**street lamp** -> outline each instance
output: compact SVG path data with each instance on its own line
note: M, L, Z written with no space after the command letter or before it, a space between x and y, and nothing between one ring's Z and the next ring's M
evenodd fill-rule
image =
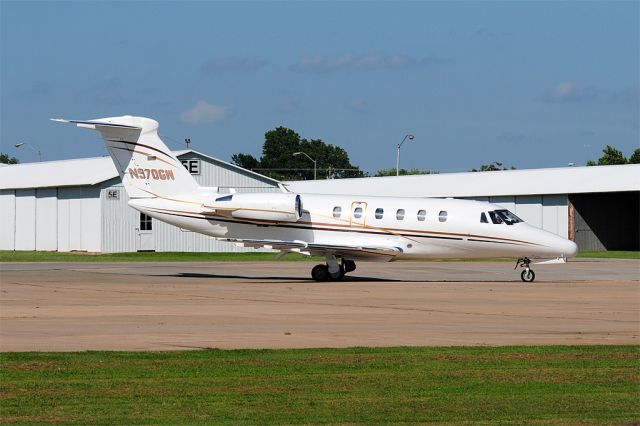
M405 141L407 139L411 140L415 139L413 134L408 134L406 135L405 135L401 143L397 145L397 155L396 172L396 176L399 176L399 167L400 155L400 151L401 147Z
M40 150L37 149L32 146L31 144L22 142L24 143L18 143L13 146L17 149L23 146L24 145L28 146L30 149L37 153L39 161L40 163L42 160L42 156Z
M303 152L297 152L293 153L293 156L303 155L310 159L314 164L314 180L318 179L317 178L317 171L316 160L315 160L305 153Z

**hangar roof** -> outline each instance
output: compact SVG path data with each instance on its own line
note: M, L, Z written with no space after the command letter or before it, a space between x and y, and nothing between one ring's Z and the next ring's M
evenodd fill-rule
M490 196L559 194L590 193L629 191L640 191L640 164L628 165L575 167L456 173L383 177L355 178L347 179L289 182L284 182L291 191L302 193L349 194L418 197L467 197Z
M14 189L93 185L118 177L118 173L110 157L99 157L28 163L7 166L0 168L0 189ZM278 181L194 150L185 150L173 151L174 155L180 157L190 154L196 154L224 167L235 169L241 173L247 174L269 183L277 184Z

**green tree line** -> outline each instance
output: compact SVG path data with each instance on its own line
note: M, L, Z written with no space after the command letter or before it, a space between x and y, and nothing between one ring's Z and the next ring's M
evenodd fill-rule
M586 165L588 166L609 165L638 164L640 164L640 148L635 149L628 159L624 154L619 150L609 145L608 145L602 150L603 154L597 161L589 160Z

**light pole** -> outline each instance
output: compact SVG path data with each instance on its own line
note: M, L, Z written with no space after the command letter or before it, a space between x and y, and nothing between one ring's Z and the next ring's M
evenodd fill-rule
M400 152L401 146L402 146L406 139L413 140L415 135L411 134L406 134L408 135L405 135L401 143L397 145L397 153L396 172L396 176L399 176L399 170Z
M28 146L30 149L37 153L39 161L40 163L42 160L42 158L41 151L33 147L31 144L22 142L24 143L18 143L13 146L17 149L18 149L24 145Z
M305 153L303 152L296 152L292 154L294 155L293 156L303 155L310 159L314 164L314 180L317 180L317 165L316 160L315 160Z

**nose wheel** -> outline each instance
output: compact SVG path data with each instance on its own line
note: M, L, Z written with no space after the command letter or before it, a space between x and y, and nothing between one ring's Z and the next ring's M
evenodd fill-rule
M517 259L515 269L519 266L525 268L521 273L521 280L524 282L533 282L535 279L535 273L530 267L531 260L525 257L526 258Z

